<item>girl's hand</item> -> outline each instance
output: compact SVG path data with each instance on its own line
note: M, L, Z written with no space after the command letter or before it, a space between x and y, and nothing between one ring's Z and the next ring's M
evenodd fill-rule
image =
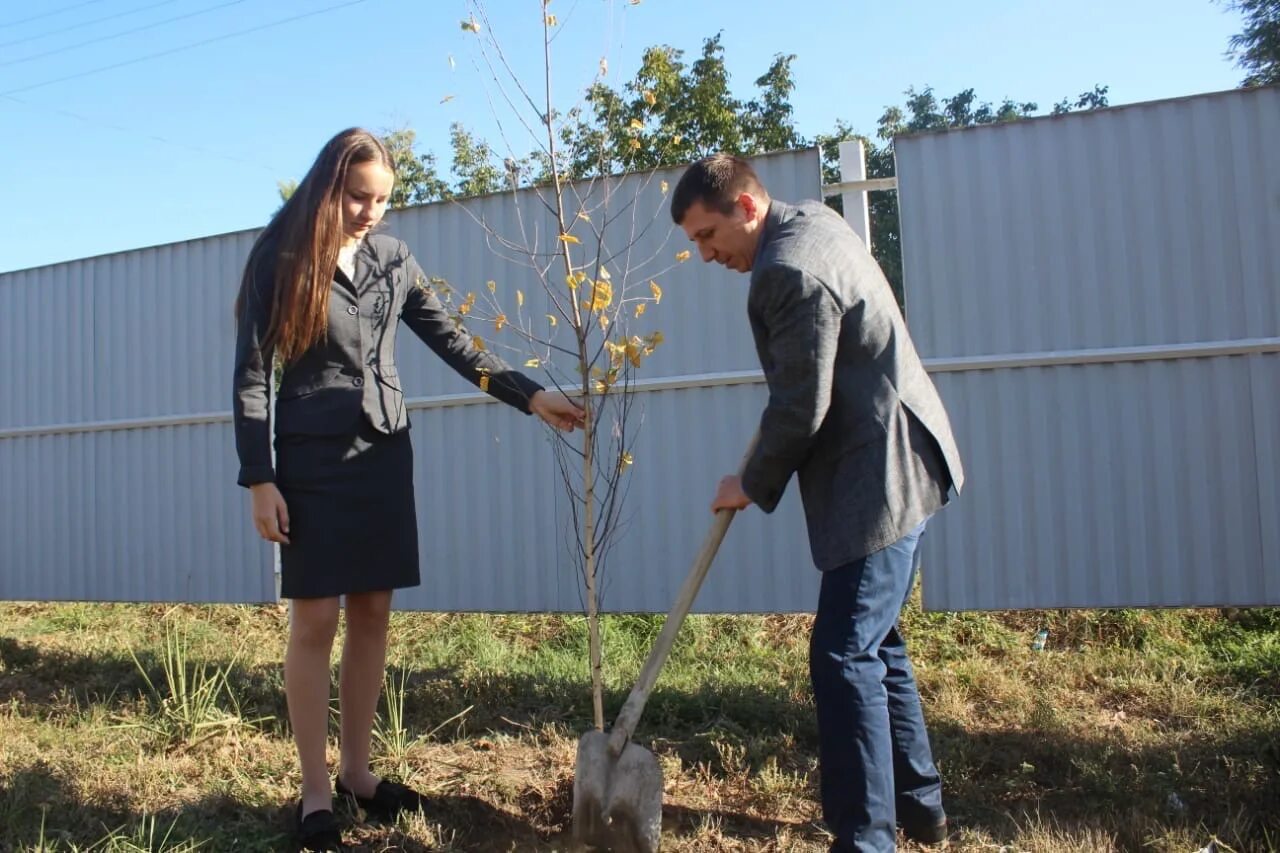
M530 400L530 410L544 421L555 428L570 432L576 427L584 423L586 415L584 410L559 391L551 392L539 389Z
M284 544L291 544L288 537L289 527L289 516L285 500L274 483L267 482L254 485L250 487L252 503L252 516L255 527L262 538L268 541Z

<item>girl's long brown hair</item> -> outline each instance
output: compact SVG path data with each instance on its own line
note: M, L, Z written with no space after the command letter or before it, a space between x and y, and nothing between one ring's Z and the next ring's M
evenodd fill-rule
M349 166L377 160L394 174L394 161L385 144L377 136L359 127L342 131L327 142L297 188L276 213L254 243L245 268L234 310L239 319L247 298L253 298L255 272L274 274L269 323L260 342L264 352L274 347L285 364L297 358L326 334L330 288L343 236L341 203Z

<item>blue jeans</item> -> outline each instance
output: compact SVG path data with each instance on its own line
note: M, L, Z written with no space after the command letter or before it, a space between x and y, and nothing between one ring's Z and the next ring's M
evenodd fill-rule
M925 523L892 544L859 560L823 573L819 603L810 646L810 668L818 719L821 799L824 819L837 840L833 849L868 853L895 850L896 823L928 825L943 819L940 778L931 751L913 671L898 626L899 614L909 595L917 567L917 551Z

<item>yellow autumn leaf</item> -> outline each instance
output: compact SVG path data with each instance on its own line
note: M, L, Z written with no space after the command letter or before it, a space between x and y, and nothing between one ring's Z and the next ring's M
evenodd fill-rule
M648 303L640 302L635 307L635 317L638 318L644 314Z
M641 347L639 339L635 338L632 342L628 342L625 348L625 354L627 358L631 363L633 367L639 368L641 364Z
M478 336L472 336L472 342L475 349L479 351L486 351L486 345L482 338Z
M579 245L581 241L576 236L569 234L561 234L558 239L567 244Z
M661 193L665 195L669 189L669 185L667 181L663 180L660 184Z
M525 367L530 368L537 368L541 366L541 362L539 358L534 357L527 360L524 364Z
M590 216L585 212L581 211L577 213L577 218L586 222L590 222Z
M632 119L629 123L629 128L635 131L639 131L644 129L644 123L638 119Z
M607 332L607 330L610 324L610 321L607 315L601 314L599 317L599 324L602 330Z
M607 391L607 386L603 380L595 380L593 383L593 388L596 394L605 394Z
M688 250L682 250L675 255L676 262L683 262L688 260L691 256L691 252Z
M492 280L486 281L486 285L491 294L496 292L496 282Z
M678 134L673 136L671 140L673 144L678 145L682 142L683 136Z
M480 390L484 392L488 392L490 379L489 375L481 375L478 382Z
M630 140L629 145L632 150L640 150L642 146L639 140L634 138Z
M588 306L590 310L597 311L601 311L608 307L612 301L612 287L609 282L602 280L597 280L594 284L592 290L592 297Z
M524 301L524 296L521 290L517 290L516 293L518 307L523 307Z
M656 304L660 303L662 296L662 289L656 282L651 280L650 283L650 289Z
M468 20L464 20L460 22L462 30L476 33L480 32L481 28L478 22L472 17Z
M585 271L579 270L566 276L566 282L571 290L576 290L578 286L584 282L587 277Z
M611 281L612 277L608 270L602 265L599 270L599 274L600 278L606 281Z
M508 321L505 314L500 314L494 319L495 331L501 331Z
M548 27L553 27L557 25L557 19L554 14L550 14L546 16L546 23Z
M653 107L656 103L656 96L651 90L643 90L642 97L646 104Z
M547 314L546 316L549 321L549 325L552 327L556 327L558 322L557 318L551 314Z
M630 467L633 463L633 455L629 452L624 452L620 459L623 468Z

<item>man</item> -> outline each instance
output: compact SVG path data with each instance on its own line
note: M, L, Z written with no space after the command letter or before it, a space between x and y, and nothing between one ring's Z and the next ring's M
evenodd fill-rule
M918 544L928 518L962 487L963 471L946 412L914 349L888 283L862 242L838 215L816 201L793 206L772 200L751 167L740 158L719 154L694 163L680 179L672 198L672 217L697 246L702 258L751 275L748 313L770 398L761 418L759 443L741 475L722 478L712 508L742 509L753 503L772 513L793 473L798 474L813 559L823 574L810 651L810 668L818 719L823 818L835 836L831 851L893 851L897 824L911 841L939 844L947 835L939 775L933 760L914 676L897 623L913 582Z

